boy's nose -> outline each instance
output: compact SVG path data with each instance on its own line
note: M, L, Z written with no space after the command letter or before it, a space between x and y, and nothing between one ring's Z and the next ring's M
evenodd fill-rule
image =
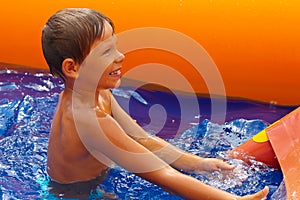
M116 59L115 60L116 63L120 63L124 61L123 60L125 59L124 53L123 55L122 53L118 51L118 55Z

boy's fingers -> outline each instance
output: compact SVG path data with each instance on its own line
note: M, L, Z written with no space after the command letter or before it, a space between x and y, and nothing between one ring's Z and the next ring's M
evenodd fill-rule
M226 170L232 170L237 167L235 165L231 165L226 163L222 161L219 162L219 167L218 165L219 169Z
M266 197L268 195L269 191L269 187L266 186L265 188L257 193L258 196L257 197L261 198L261 199Z
M264 189L254 194L247 197L247 199L252 200L252 199L256 200L254 199L260 200L265 199L265 196L266 198L269 192L269 187L266 186Z

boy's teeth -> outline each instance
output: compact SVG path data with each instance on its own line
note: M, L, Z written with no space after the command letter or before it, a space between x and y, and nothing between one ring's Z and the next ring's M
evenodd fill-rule
M117 70L112 72L111 71L110 75L117 75L121 74L121 71L119 70Z

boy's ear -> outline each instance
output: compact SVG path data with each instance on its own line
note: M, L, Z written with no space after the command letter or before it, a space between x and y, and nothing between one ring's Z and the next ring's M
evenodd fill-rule
M66 76L72 78L77 78L78 76L79 70L79 66L74 60L70 58L67 58L63 61L62 66L62 70L65 75Z

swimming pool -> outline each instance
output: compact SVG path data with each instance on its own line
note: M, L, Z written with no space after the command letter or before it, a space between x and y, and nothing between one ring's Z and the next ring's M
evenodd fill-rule
M64 198L63 194L54 194L50 192L48 186L49 178L46 172L47 147L48 137L52 119L59 94L63 88L63 84L61 80L54 78L44 71L36 72L4 69L0 71L0 172L0 196L4 199L49 199ZM280 118L295 108L262 103L241 99L227 99L226 123L222 124L213 123L210 119L210 98L203 96L198 98L201 111L201 115L193 115L192 111L190 117L180 118L180 111L165 107L165 113L166 122L160 130L156 130L155 124L149 125L149 111L154 115L161 111L160 107L151 111L151 108L158 104L164 105L164 100L177 102L170 93L153 90L140 89L136 90L129 87L122 87L111 91L122 106L129 102L128 111L147 131L158 135L185 150L206 157L220 157L228 161L225 152L242 143L264 128L270 123ZM255 192L261 189L267 184L270 188L268 199L280 199L284 192L277 190L282 181L282 175L280 171L268 167L261 163L253 161L250 166L238 160L228 159L237 166L234 172L225 177L218 173L214 173L194 176L207 184L241 195ZM104 191L114 193L121 199L182 199L165 192L156 186L117 166L110 171L104 183L98 186ZM175 122L181 119L184 123L184 131L179 135L174 133L179 129ZM98 194L94 192L89 199L96 199ZM187 102L190 96L182 96ZM271 197L276 190L278 191Z

